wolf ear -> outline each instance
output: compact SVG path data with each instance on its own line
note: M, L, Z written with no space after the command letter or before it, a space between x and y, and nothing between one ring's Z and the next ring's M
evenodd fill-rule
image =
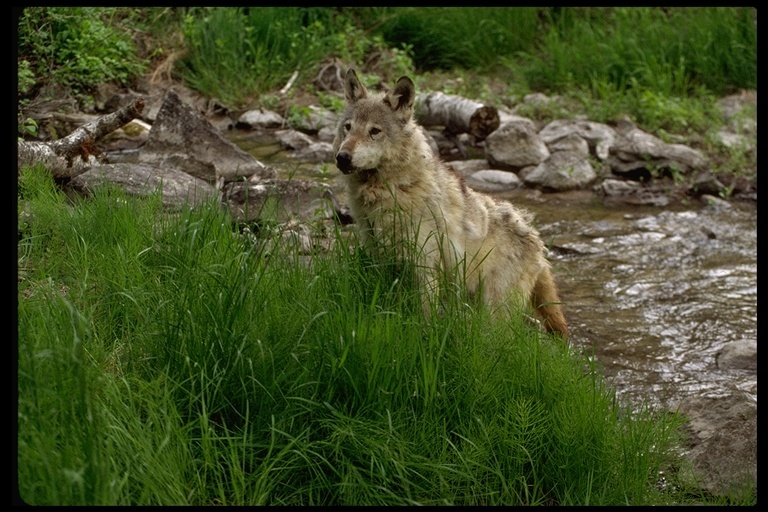
M415 86L412 80L406 76L402 76L396 83L394 89L386 94L384 101L391 108L395 111L402 111L403 115L408 117L412 114L415 100Z
M360 99L367 97L367 91L360 81L354 69L353 68L349 68L346 73L344 84L346 100L350 103L354 103Z

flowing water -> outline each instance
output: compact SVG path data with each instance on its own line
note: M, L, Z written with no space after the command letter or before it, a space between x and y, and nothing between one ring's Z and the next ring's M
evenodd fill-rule
M716 355L729 343L742 341L757 342L757 218L755 205L735 205L730 208L704 206L694 199L688 206L655 207L620 204L608 205L588 191L552 194L523 190L498 195L532 211L543 238L552 250L550 255L576 348L593 355L616 392L636 403L645 401L653 405L672 406L681 398L692 395L717 397L742 392L757 400L756 370L719 369ZM272 139L232 136L234 143L288 176L322 181L330 185L343 204L344 192L339 173L332 164L300 164L283 156Z
M628 206L604 206L600 200L572 200L574 194L544 195L513 200L535 213L537 226L546 242L552 247L551 258L573 334L574 345L594 355L619 393L627 395L634 401L646 400L653 404L672 406L681 398L691 395L714 397L744 392L756 400L757 390L756 370L718 369L716 357L726 344L739 341L757 342L757 216L755 206L723 208L694 204L687 207L667 208Z

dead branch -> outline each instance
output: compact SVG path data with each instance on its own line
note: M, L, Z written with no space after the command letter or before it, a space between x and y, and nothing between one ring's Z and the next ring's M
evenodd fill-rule
M94 146L96 141L118 129L140 115L144 107L144 100L140 98L115 112L101 117L80 127L64 138L51 142L19 141L18 146L18 173L24 167L41 163L47 167L55 178L62 178L72 177L83 173L90 169L100 155Z
M285 85L278 93L278 95L282 96L286 94L288 90L292 87L296 79L298 78L300 69L297 67Z

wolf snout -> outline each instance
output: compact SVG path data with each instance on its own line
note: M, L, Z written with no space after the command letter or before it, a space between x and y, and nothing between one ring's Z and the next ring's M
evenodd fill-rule
M349 174L354 171L354 167L352 164L352 156L349 152L342 151L337 154L336 158L337 166L340 171L345 174Z

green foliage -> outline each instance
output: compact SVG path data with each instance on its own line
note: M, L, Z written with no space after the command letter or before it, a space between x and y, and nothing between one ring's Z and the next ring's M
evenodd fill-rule
M407 44L391 49L385 46L380 36L367 36L332 8L261 7L257 8L203 8L190 10L185 20L184 33L190 54L182 62L182 73L188 83L200 91L236 104L255 102L259 95L283 86L295 70L300 70L298 84L309 82L315 77L317 63L330 56L336 56L344 62L352 64L361 63L368 54L379 52L380 69L403 74L412 71Z
M396 47L401 44L407 44L412 48L414 62L419 70L464 68L477 69L493 67L500 55L510 55L528 47L535 38L538 24L537 8L470 8L438 7L434 8L389 8L381 10L379 31L390 46Z
M269 7L265 8L206 8L192 9L186 17L183 29L190 55L183 62L183 76L191 85L199 90L237 104L245 103L260 93L282 86L297 68L306 81L312 63L320 60L332 50L329 45L340 40L326 36L331 30L329 26L331 12L326 9L280 8Z
M19 123L18 128L19 135L18 140L22 141L25 135L34 136L38 133L38 127L37 122L31 118L27 118Z
M18 214L17 221L19 237L18 252L19 259L20 283L28 274L41 272L37 268L55 269L57 265L57 249L64 245L63 233L66 228L65 221L68 213L65 196L57 190L47 170L41 164L24 170L19 176L18 187ZM30 254L35 254L36 267L30 267ZM53 277L48 273L47 278Z
M30 62L21 58L18 63L18 91L21 96L28 94L32 88L35 82L34 77L34 73L31 68Z
M645 87L638 87L628 95L632 104L630 110L635 116L638 122L651 132L661 132L665 131L674 133L705 132L713 127L717 121L717 113L714 106L714 99L704 91L694 96L681 97L677 96L668 96Z
M516 61L508 58L508 65L517 68L533 89L561 91L566 88L595 81L609 82L622 91L638 85L665 95L684 95L690 93L694 84L700 84L719 94L729 86L755 88L757 83L756 12L751 8L629 8L559 8L556 15L551 15L539 47L525 49Z
M199 91L236 106L264 105L275 108L281 99L270 94L282 87L298 68L299 77L288 95L311 85L321 65L331 56L358 68L368 85L387 84L415 70L450 70L457 78L455 88L446 80L433 86L445 91L468 95L487 101L498 100L498 92L472 77L473 72L496 73L516 95L534 91L573 96L600 121L627 114L647 129L689 133L708 130L711 109L703 103L737 88L756 88L756 11L752 8L571 8L563 7L541 8L299 8L293 7L209 8L178 9L96 8L27 8L19 20L19 107L49 82L73 88L77 94L107 80L125 83L143 69L131 38L134 26L163 41L148 57L160 56L169 44L169 33L183 33L186 56L175 65L186 83ZM19 135L34 135L34 125L19 113ZM469 74L460 85L463 72Z
M680 418L619 404L591 360L527 326L521 316L497 321L460 292L447 294L426 317L412 264L388 252L375 255L357 246L353 238L307 260L285 236L266 234L254 240L241 236L216 204L164 215L158 197L131 198L112 188L97 189L90 200L70 204L40 169L24 169L19 196L29 214L19 235L28 274L19 284L19 490L23 499L33 504L160 505L562 504L659 504L677 499L655 488L656 470L673 463Z
M20 93L30 92L34 89L30 83L53 83L70 89L76 93L87 93L96 86L105 82L114 81L125 86L135 77L146 70L144 63L139 59L129 31L114 22L112 18L117 10L113 8L58 7L30 7L24 9L19 21L19 38L18 42L19 60L28 64L19 67L23 80Z

